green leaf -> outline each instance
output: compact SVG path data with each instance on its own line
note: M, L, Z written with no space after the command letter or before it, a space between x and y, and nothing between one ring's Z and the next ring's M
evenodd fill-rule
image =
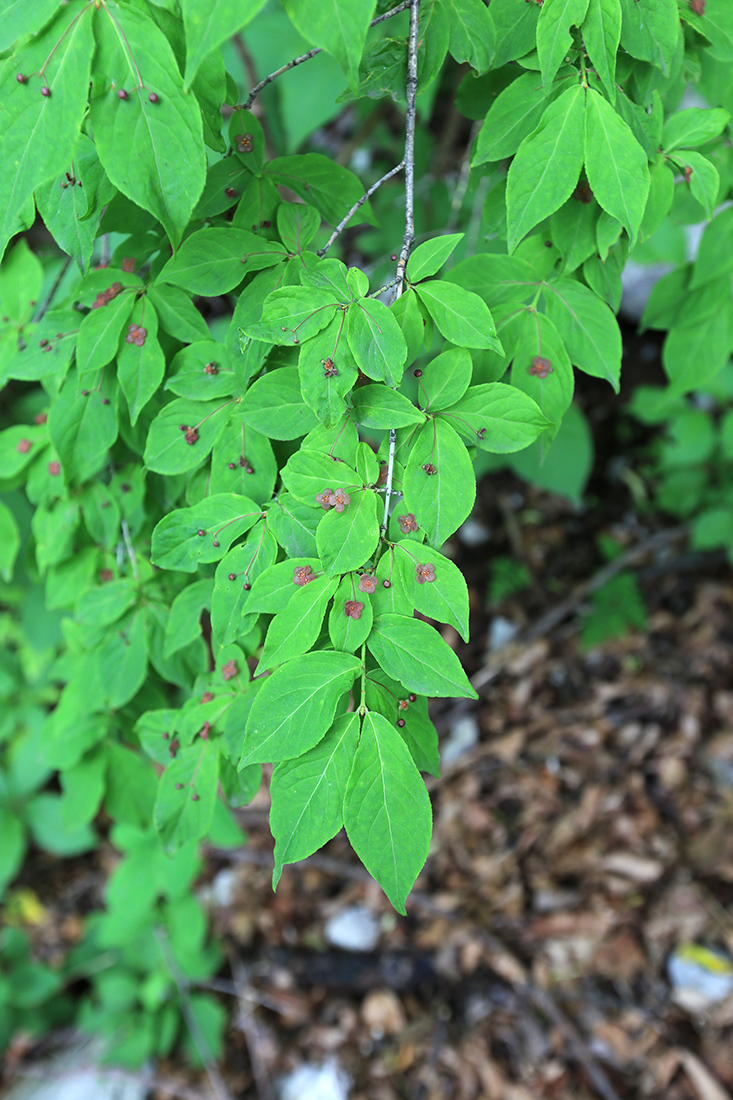
M91 823L98 811L106 786L107 755L103 747L98 747L87 755L73 767L62 771L61 778L63 797L61 805L61 815L64 826L70 830L81 828Z
M90 826L70 829L65 827L62 815L62 800L60 796L50 793L45 793L36 796L28 803L25 810L26 820L35 843L46 852L59 857L72 857L94 849L98 842Z
M451 21L447 6L437 0L423 0L419 8L417 51L417 95L423 92L438 76L441 71L449 45Z
M107 626L117 621L137 600L137 592L129 579L121 579L107 582L101 586L89 588L81 597L77 604L75 617L78 622L90 626Z
M339 421L346 412L345 396L350 392L358 376L357 366L347 342L344 330L345 316L340 310L324 330L304 344L300 350L298 364L301 392L305 401L324 425L329 427Z
M82 320L79 331L76 353L77 368L81 374L103 367L113 359L116 355L122 331L130 316L135 300L134 295L129 293L121 293L100 308L91 310Z
M49 412L48 425L49 435L62 463L67 479L72 482L83 482L99 471L105 461L107 453L117 438L118 430L114 402L117 396L113 381L109 376L104 377L96 388L84 392L77 371L71 370L67 376L60 394L53 403Z
M443 235L433 238L418 245L410 255L406 268L408 280L413 283L436 274L445 263L466 234L460 233Z
M621 32L622 16L620 0L589 0L587 13L582 26L583 41L590 61L598 74L612 104L616 102L616 90L615 81L616 59Z
M171 363L165 389L170 390L178 396L195 400L208 400L229 396L240 391L237 378L228 354L224 346L209 339L194 342L183 348L175 355Z
M3 104L3 121L0 145L3 167L0 184L0 257L11 236L26 225L30 202L35 187L56 176L68 166L74 154L87 106L89 73L93 49L92 21L96 14L90 6L77 1L64 6L55 18L13 58L4 63L0 79L0 100ZM41 96L41 85L51 88L51 96ZM28 79L21 84L16 78L22 71Z
M570 26L581 27L588 7L588 0L545 0L542 4L537 27L537 47L543 84L547 86L551 83L573 43L573 39L570 33Z
M694 549L707 550L733 546L733 510L729 507L708 508L696 516L692 526L691 535L691 544Z
M268 513L268 521L272 532L280 545L290 557L317 557L316 537L316 531L320 518L317 512L309 506L295 500L288 492L278 494L278 499Z
M254 233L228 226L227 228L205 228L188 236L158 275L157 283L172 283L192 293L212 297L230 292L243 280L245 273L273 266L281 262L286 255L281 245L258 238Z
M328 223L335 226L355 203L362 198L365 188L354 174L325 155L316 152L276 158L268 163L264 174L274 182L288 187L306 202L314 206ZM359 220L373 225L377 224L369 200L359 208Z
M19 871L22 865L26 850L25 831L23 824L10 808L4 805L0 805L0 829L3 839L3 843L0 847L0 897Z
M654 3L642 3L635 0L621 0L622 18L621 45L631 56L643 61L647 61L661 70L665 76L669 75L680 35L680 25L679 12L676 0L654 0Z
M276 762L301 756L320 741L331 726L338 701L350 687L361 668L360 662L349 654L330 652L309 652L279 668L266 679L255 699L247 720L244 744L240 767L259 762Z
M131 425L135 425L141 412L159 388L165 372L165 356L158 340L158 320L154 307L144 300L136 304L130 317L131 323L145 328L146 332L143 345L139 346L133 341L131 332L122 343L117 359L117 377L128 405Z
M321 223L321 218L315 208L307 204L287 202L280 205L277 210L277 225L278 233L288 251L294 253L301 253L313 239L317 233Z
M547 454L541 452L542 440L537 445L512 456L511 466L520 477L551 492L564 496L579 504L582 500L593 465L594 456L592 435L587 420L577 405L571 405L565 414L559 429Z
M326 572L334 575L359 568L369 559L376 549L379 537L379 524L376 493L368 489L351 493L351 501L339 515L333 507L321 518L316 534L316 542L319 556Z
M158 314L161 326L171 335L182 341L189 343L210 338L209 330L202 316L192 302L190 296L178 287L166 285L148 287L147 296Z
M31 7L27 4L27 0L7 0L3 10L0 14L0 50L4 52L10 48L16 42L27 35L35 33L49 20L60 5L61 0L40 0Z
M544 86L533 71L521 75L500 92L490 107L478 136L471 160L472 166L498 161L515 154L521 143L538 125L544 111L550 89Z
M690 282L690 288L694 289L733 271L733 208L729 207L719 212L706 227L701 239ZM680 287L680 301L686 296L686 281ZM651 326L670 328L674 323L674 312L668 324ZM688 274L687 270L683 268L684 273Z
M368 710L380 712L392 725L401 717L406 725L396 728L408 749L418 770L428 772L436 777L440 775L439 749L437 732L428 715L428 700L423 696L412 702L404 698L405 692L403 686L378 668L367 673L366 686L366 698Z
M400 615L386 614L378 618L367 641L367 647L378 662L401 682L406 690L434 697L455 697L477 698L456 655L435 629L421 620Z
M331 290L304 286L285 286L272 291L264 301L261 321L243 322L241 327L245 334L253 339L280 345L297 345L316 335L330 323L339 304Z
M164 406L151 423L145 446L144 461L148 470L168 475L185 473L196 469L206 458L211 451L223 423L227 418L231 402L221 403L177 399ZM188 429L196 434L190 435ZM187 443L187 435L191 442Z
M21 544L21 538L17 524L13 515L6 505L0 501L0 576L6 583L10 583L12 579L14 566Z
M297 368L283 367L262 376L247 390L242 407L243 422L273 439L293 439L302 436L311 430L317 423L315 415L303 402Z
M533 399L513 386L498 382L471 386L464 397L441 415L450 419L457 432L482 450L494 453L510 453L522 450L528 446L549 426L549 422Z
M684 166L685 177L689 177L689 183L692 194L702 206L708 219L712 219L720 188L720 176L714 164L703 155L694 151L684 150L676 154L674 158Z
M352 396L352 406L356 423L365 428L384 429L404 427L413 424L424 423L425 415L416 408L409 399L397 391L381 385L368 385L356 389ZM471 360L466 351L466 356Z
M589 183L598 202L608 213L619 220L627 230L633 243L643 216L649 189L649 172L646 154L627 125L603 97L592 89L588 89L585 119L585 165Z
M262 516L261 510L254 501L236 494L218 494L204 499L192 507L174 510L160 520L153 531L151 547L151 560L161 568L177 570L191 573L196 571L198 564L220 560L235 540L252 527Z
M172 603L169 617L165 627L164 656L168 657L189 645L201 636L201 614L204 609L210 610L212 601L212 580L208 578L188 585L176 596Z
M464 348L451 348L436 357L423 367L418 388L418 404L424 404L425 409L434 412L449 407L462 397L470 383L473 368L470 353ZM394 427L401 426L395 423Z
M306 652L315 644L320 632L328 602L334 594L338 585L338 579L324 576L313 580L308 584L300 586L289 601L286 609L278 613L270 623L259 663L256 671L257 675Z
M182 78L170 44L151 16L135 7L108 0L95 19L96 52L90 110L95 142L103 166L112 183L133 202L152 213L163 225L174 247L179 243L205 183L206 163L200 108L193 95L184 93ZM123 101L116 93L121 89L129 93ZM86 99L86 84L76 72L75 79L83 85ZM145 87L140 87L143 72ZM151 93L158 99L150 102Z
M95 655L98 663L98 675L103 687L103 696L106 703L112 709L121 708L133 698L144 684L147 673L147 646L144 619L138 607L113 625Z
M251 428L244 430L240 410L235 405L230 419L217 438L212 455L210 492L235 492L248 496L260 503L270 501L278 474L278 465L269 439Z
M343 824L343 803L359 735L359 717L355 712L338 717L322 741L296 760L283 761L274 768L270 787L271 797L270 825L275 841L275 866L273 874L273 888L278 884L284 864L297 862L310 855L338 833Z
M189 87L204 59L249 23L264 5L265 0L182 0L181 6L186 36L186 57L185 84Z
M524 56L535 48L537 26L540 10L538 4L526 3L521 6L514 0L492 0L491 13L496 32L496 47L492 68L497 69L508 62Z
M457 62L466 62L479 73L484 73L490 68L495 42L495 32L491 15L481 0L445 0L444 9L449 21L450 30L449 51Z
M25 238L20 238L5 258L0 271L0 310L11 321L23 326L29 321L34 311L33 303L39 298L43 279L43 266L31 250Z
M532 398L546 418L558 426L572 400L574 385L572 366L561 337L551 320L544 314L522 314L520 334L515 351L511 376L512 384ZM535 362L538 358L550 363L549 369L542 363Z
M218 751L214 742L199 742L189 747L180 749L177 755L166 768L159 782L154 811L154 823L166 853L172 854L189 842L199 840L205 835L212 821L215 807L219 764Z
M718 136L728 124L731 117L729 112L721 108L703 109L697 107L677 111L668 117L664 124L663 139L663 147L666 154L680 147L690 148L705 144Z
M395 544L395 562L401 573L403 587L411 605L421 613L433 619L453 626L468 643L469 619L468 589L462 574L456 565L433 548L418 545L411 541L400 541ZM425 573L420 571L423 565L433 565L433 580L419 581Z
M550 225L551 241L563 256L563 273L571 273L590 256L597 251L596 228L601 211L596 203L592 201L587 203L578 200L573 196L552 215Z
M335 649L354 653L363 643L371 630L373 619L372 604L369 597L357 590L355 576L349 573L342 578L335 596L329 618L329 635ZM357 619L346 612L346 605L351 602L363 604Z
M519 257L496 254L482 253L462 261L449 271L445 278L477 294L484 299L492 310L496 311L508 302L521 302L533 296L537 285L535 273L531 265ZM507 311L501 311L500 316Z
M368 712L364 717L361 734L346 792L344 807L344 822L349 840L365 867L381 886L397 911L404 914L406 899L428 856L432 827L432 813L427 791L404 742L392 725L380 713Z
M327 489L342 488L350 493L363 487L362 478L354 469L341 461L303 446L290 457L282 472L283 481L294 498L313 508L321 509L322 505L315 498Z
M441 280L428 280L417 285L415 291L443 337L451 342L465 347L490 349L500 354L504 350L496 335L496 330L492 316L484 301L475 294L455 284Z
M285 9L294 25L307 41L324 49L336 59L346 75L349 85L355 90L358 86L359 66L370 22L374 12L376 0L327 0L314 6L310 0L284 0Z
M287 560L271 565L254 580L249 598L249 610L257 613L262 612L274 614L283 611L300 587L294 581L295 571L306 566L315 574L321 570L320 561L315 557L303 557L293 556Z
M350 307L347 319L347 336L350 349L359 368L371 379L384 382L390 386L399 385L407 356L407 346L398 321L387 306L375 299L363 298Z
M475 480L471 461L464 445L452 427L444 419L439 418L424 425L416 437L410 449L404 477L404 511L414 513L420 527L426 531L431 545L440 547L469 516L475 500ZM435 472L426 470L426 465Z
M573 364L589 375L606 379L618 394L622 352L622 340L617 320L607 305L581 283L571 279L559 279L548 282L545 298L547 316L555 325Z
M583 160L585 97L581 87L577 85L568 89L546 108L537 128L523 140L509 169L506 194L508 229L508 249L513 252L520 240L538 224L561 206L571 195L577 184Z
M278 547L274 536L265 528L264 523L258 523L251 531L245 542L238 545L228 552L217 567L211 608L212 630L219 645L228 645L237 641L255 621L254 616L250 614L250 598L259 579L273 564L277 556Z
M729 291L727 297L715 311L693 323L677 325L669 332L662 350L662 362L671 383L666 393L669 399L680 396L703 387L721 371L730 356L733 343L733 307Z
M65 172L35 188L36 204L46 226L60 248L73 258L83 273L88 271L99 223L99 211L96 217L87 218L88 198L91 183L86 170L91 167L91 172L101 168L92 142L82 133L74 162L74 169L77 185L69 184Z

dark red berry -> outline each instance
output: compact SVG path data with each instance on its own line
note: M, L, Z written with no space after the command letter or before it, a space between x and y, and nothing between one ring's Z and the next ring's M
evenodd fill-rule
M82 390L81 393L81 395L86 397L89 396L90 391L86 390Z
M51 96L51 89L47 86L43 85L41 89L41 94L47 98Z
M179 427L180 430L185 432L187 429L187 425L183 424L180 424Z
M232 573L231 572L228 576L228 580L230 581L234 581L236 578L236 574Z
M199 529L197 532L197 533L199 537L203 537L205 536L205 532L203 529Z
M219 541L215 538L213 541L212 545L215 547L219 547Z
M270 228L272 223L268 220L263 220L261 223L261 227L266 228Z
M159 98L157 94L153 92L149 94L149 102L153 104L155 104L159 102Z
M420 378L423 374L422 370L418 369L415 369L413 373L415 377Z
M244 588L242 589L248 591L251 589L251 585L249 583L245 582L242 587Z
M253 474L254 472L253 468L251 466L247 466L246 468L245 466L245 473L249 475Z
M120 89L117 94L119 99L121 100L125 100L128 98L128 94L124 89Z
M47 339L41 339L39 342L39 346L41 347L45 347L49 344Z
M184 789L183 788L183 784L181 783L176 783L175 785L175 789L178 790Z
M236 464L234 462L230 462L227 467L231 470L236 468Z
M18 73L16 77L17 82L23 84L27 82L27 77L22 73Z
M170 736L168 732L164 732L162 735L162 737L164 740L168 740Z
M397 254L392 254L390 257L391 261L396 261L398 257L397 258Z
M406 724L405 720L401 718L397 720L397 726L401 728L403 728Z
M385 589L389 589L391 587L391 583L388 579L383 581L383 586Z
M195 802L199 800L199 796L198 794L194 792L191 796L191 800Z
M81 180L78 180L77 182L77 186L82 187L83 185Z
M412 704L413 703L417 701L417 696L414 694L410 694L409 696L409 700Z
M104 397L102 400L102 404L104 405L108 405L110 404L110 400L108 398Z
M238 195L234 188L225 188L225 195L230 198L234 198Z

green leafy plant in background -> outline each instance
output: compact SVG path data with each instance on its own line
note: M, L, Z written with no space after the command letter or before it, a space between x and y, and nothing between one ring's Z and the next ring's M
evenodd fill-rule
M4 169L0 183L0 379L6 386L6 426L0 433L0 572L15 625L20 684L38 695L39 717L4 727L5 813L15 847L2 866L8 882L18 869L28 828L38 844L90 845L100 809L113 824L109 840L123 855L68 973L90 979L80 1021L106 1035L112 1055L131 1063L169 1051L185 1024L194 1055L207 1063L218 1054L223 1018L218 1003L193 989L219 965L198 903L190 897L202 839L223 847L245 842L230 813L257 794L263 765L270 765L275 878L344 829L355 850L400 913L429 851L432 811L420 772L438 773L437 733L427 714L427 697L476 696L458 658L427 619L469 633L466 581L441 548L472 512L477 468L509 462L577 498L591 457L587 424L572 404L576 369L620 387L621 337L616 319L624 262L681 209L710 217L731 188L727 62L733 59L733 33L722 0L576 0L414 0L392 5L340 0L323 12L304 0L208 4L200 0L46 0L0 13L0 139ZM729 266L722 253L698 277L689 265L673 272L665 359L674 397L685 397L702 379L688 364L695 348L714 340L705 379L722 368L733 346ZM467 65L454 101L479 126L455 185L430 172L429 113L459 65ZM359 126L350 168L303 141L343 108ZM243 96L231 74L252 59L246 44L274 70ZM30 786L13 784L28 737L39 761ZM679 109L686 85L699 80L713 107ZM357 156L370 131L374 148L396 153L389 163ZM58 247L30 247L38 214ZM380 107L403 127L398 148ZM53 772L62 793L41 790Z

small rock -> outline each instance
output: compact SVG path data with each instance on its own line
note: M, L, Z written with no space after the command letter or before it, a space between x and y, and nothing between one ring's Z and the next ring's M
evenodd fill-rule
M406 1023L403 1008L394 991L384 989L372 991L366 996L361 1009L362 1018L369 1030L373 1039L379 1040L386 1035L396 1035L404 1029Z
M352 906L341 910L333 915L326 923L324 931L326 940L333 946L348 951L364 952L373 951L378 942L380 934L379 922L369 909L363 906Z
M458 537L465 546L472 547L482 545L486 543L490 537L490 532L485 526L470 516L458 530Z
M491 621L488 640L489 649L493 652L498 650L513 640L519 632L519 625L511 621L500 616L496 616Z
M476 720L473 716L467 715L459 718L452 724L450 733L441 749L441 763L444 767L450 764L463 754L473 748L479 741L479 728Z
M348 1075L341 1068L335 1060L328 1060L319 1067L311 1064L303 1064L279 1082L279 1100L347 1100L350 1082Z

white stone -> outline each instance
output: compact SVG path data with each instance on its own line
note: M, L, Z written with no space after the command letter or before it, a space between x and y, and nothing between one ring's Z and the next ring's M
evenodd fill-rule
M452 724L450 734L442 746L440 756L443 767L449 765L463 754L473 748L478 743L479 735L479 728L476 719L470 715L466 715L459 718Z
M471 517L468 518L458 530L458 536L462 543L468 547L472 547L484 544L490 539L490 532L483 524Z
M691 1012L703 1011L733 994L733 961L724 953L703 948L699 948L695 945L684 945L675 950L670 956L667 963L667 972L672 988L672 999L682 1007Z
M350 1083L349 1077L336 1061L328 1060L321 1065L303 1064L279 1082L279 1100L347 1100Z
M324 931L326 940L333 946L345 950L360 952L373 951L377 944L380 934L380 924L372 912L364 906L357 905L343 909L334 914L326 923Z
M20 1080L3 1093L5 1100L145 1100L148 1090L143 1081L125 1076L124 1072L95 1066L94 1062L103 1054L104 1044L97 1040L80 1039L77 1043L43 1064L44 1075L42 1079L31 1078Z
M500 649L514 639L520 630L518 624L500 616L496 616L491 620L488 639L489 649L493 652Z

